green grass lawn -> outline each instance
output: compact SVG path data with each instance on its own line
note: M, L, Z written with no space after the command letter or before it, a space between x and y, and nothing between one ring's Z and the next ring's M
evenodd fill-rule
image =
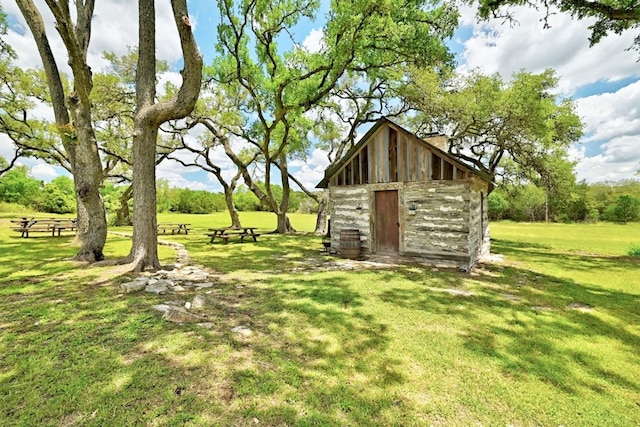
M623 426L640 425L640 259L626 256L629 245L640 244L640 224L619 225L492 224L493 250L506 256L504 263L479 266L469 275L417 265L368 266L321 254L321 238L310 234L316 218L308 215L292 215L293 226L302 232L289 237L266 233L275 227L275 216L264 213L242 213L243 225L261 227L258 243L209 244L205 229L229 225L226 215L160 215L160 222L190 222L191 234L160 237L185 244L193 262L219 273L207 313L213 329L165 322L150 306L172 299L187 300L191 295L121 294L118 284L129 279L115 274L112 268L76 266L69 259L74 253L70 237L21 239L9 230L8 216L0 217L0 393L0 425L161 425L262 425L337 426L350 425ZM111 234L104 254L113 259L127 254L131 241ZM231 333L232 326L248 325L254 333L247 337ZM173 251L161 247L162 263L171 263Z

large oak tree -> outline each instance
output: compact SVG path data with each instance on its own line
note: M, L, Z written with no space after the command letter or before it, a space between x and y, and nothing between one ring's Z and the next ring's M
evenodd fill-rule
M409 63L423 65L443 64L450 58L442 39L451 36L457 21L457 12L441 2L423 1L350 1L332 2L323 30L323 37L316 49L305 49L295 37L293 28L303 20L315 20L319 10L319 2L312 0L277 1L255 0L223 0L219 2L222 21L219 30L218 48L221 55L213 65L210 74L230 96L237 96L243 101L239 110L243 116L236 126L227 126L224 132L244 140L260 152L260 159L264 162L265 192L246 180L251 177L243 172L247 184L263 203L278 215L277 232L289 232L291 228L286 215L289 191L289 159L307 150L310 142L307 135L311 128L307 113L329 96L341 79L349 73L368 73ZM283 197L278 201L270 187L277 174L283 188Z
M103 249L106 241L107 227L104 207L99 191L102 180L102 165L97 146L92 120L91 92L93 88L93 82L91 70L87 63L87 54L91 33L91 25L95 0L75 1L75 13L71 13L68 0L54 1L45 1L56 22L56 28L64 44L73 79L72 88L68 91L63 84L62 76L52 50L41 13L32 0L16 0L36 43L46 75L49 94L54 113L56 126L73 173L76 193L78 217L78 230L75 240L81 245L76 258L81 260L94 261L103 259Z
M514 75L510 82L505 82L499 74L488 76L475 72L467 76L453 79L445 87L439 78L432 73L420 71L414 72L406 94L419 113L415 118L421 133L442 132L449 136L448 151L476 167L491 179L490 191L504 179L512 179L519 176L531 179L553 176L547 171L552 163L544 159L557 158L582 136L582 124L575 111L575 104L567 99L558 99L554 92L558 81L551 69L539 74L521 72Z
M133 146L133 195L134 199L133 244L130 253L123 262L131 263L135 271L160 268L157 250L156 183L155 175L156 157L156 147L159 127L164 122L181 118L192 112L199 94L202 74L202 57L198 49L193 35L185 0L172 0L171 5L180 40L184 61L184 67L182 71L182 85L176 94L168 99L156 102L156 89L155 0L139 0L139 47L136 80L136 89L137 101L134 119Z

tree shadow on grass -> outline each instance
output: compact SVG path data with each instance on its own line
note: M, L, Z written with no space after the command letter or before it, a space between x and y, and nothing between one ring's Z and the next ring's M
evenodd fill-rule
M640 381L632 375L612 365L607 358L607 348L615 349L615 359L623 361L628 366L638 366L640 359L637 350L640 346L640 336L628 326L640 324L637 295L576 282L512 266L486 265L476 269L476 274L469 276L450 271L443 277L430 277L417 281L421 285L412 289L391 287L380 293L380 298L385 302L413 310L422 310L457 319L462 328L459 335L464 339L466 348L473 353L498 363L506 375L513 377L534 377L570 395L581 396L583 389L605 394L613 387L622 387L634 393L640 392ZM532 251L530 246L501 242L497 250L506 255L512 255L521 250L538 257L556 261L557 255L538 248ZM583 257L582 262L605 269L627 268L634 263L623 258ZM568 268L590 268L570 258L560 262ZM593 349L580 347L595 342L601 343L600 354L593 355ZM412 279L416 280L415 273L398 273ZM456 283L468 292L457 292ZM447 276L459 277L460 282Z
M627 256L606 256L595 254L590 254L559 252L552 251L550 247L546 247L542 245L525 244L506 240L492 240L492 251L509 257L522 258L524 255L529 261L539 263L554 264L564 269L583 271L621 271L640 268L640 258Z
M277 273L282 272L287 272L305 265L314 260L318 260L319 249L322 247L320 238L312 234L301 234L294 236L275 234L266 234L258 238L258 242L248 241L242 242L231 240L226 244L217 241L212 243L198 235L182 240L192 257L202 263L210 266L221 273L244 272L256 273L265 272Z
M329 280L307 279L281 283L275 278L252 284L240 282L219 283L219 292L213 298L213 309L207 312L212 329L164 322L149 306L162 302L168 297L145 294L120 295L116 286L84 286L64 280L42 282L26 299L11 301L20 291L0 302L3 339L0 343L3 360L0 364L0 393L7 397L0 419L26 425L56 425L60 424L105 425L155 424L174 425L189 422L197 424L234 425L252 424L255 417L263 425L319 424L324 425L365 424L381 417L384 410L402 405L402 397L392 394L381 396L366 392L370 388L382 388L384 384L398 384L405 380L397 367L399 362L379 355L388 345L387 326L356 310L362 303L362 295L347 288L338 277ZM248 337L232 333L231 328L240 324L249 326L254 333Z
M508 377L531 377L553 385L564 393L579 397L585 389L606 395L618 386L639 393L638 380L590 354L590 350L562 343L571 342L601 341L617 347L617 357L631 366L639 365L639 337L625 326L640 323L636 297L510 266L485 266L474 276L413 266L392 266L378 270L374 287L366 291L347 284L358 271L333 272L325 275L304 274L324 260L317 252L316 237L291 242L274 235L253 243L210 246L205 242L184 241L197 249L197 261L223 272L235 273L234 280L216 284L212 308L207 314L211 329L165 322L149 306L166 301L167 297L142 294L120 296L117 287L102 286L88 287L67 280L47 281L26 299L0 301L2 331L0 393L8 398L0 421L59 426L62 420L88 425L163 424L246 425L258 420L261 425L354 425L391 424L418 425L424 422L412 402L392 391L408 381L401 362L385 355L393 339L386 319L368 314L364 307L373 299L399 308L438 314L438 319L455 319L457 333L470 353L497 365ZM232 326L247 325L254 333L247 337L231 333ZM585 305L585 310L570 308L574 301ZM304 267L299 274L277 274ZM395 286L400 279L413 285ZM536 249L541 257L545 248Z
M384 411L397 406L401 400L394 392L382 397L368 390L384 389L385 385L402 383L406 380L400 372L399 361L382 356L389 343L387 325L357 309L363 304L362 296L345 285L343 280L338 276L326 278L302 277L292 279L284 279L274 276L261 281L259 287L244 287L244 307L252 313L244 318L256 336L246 340L235 340L245 358L249 347L251 359L263 361L257 366L237 359L230 383L234 396L243 401L245 414L235 412L234 417L255 417L269 425L280 424L324 425L367 424L381 418ZM260 398L270 400L268 407L259 403Z
M387 284L377 295L381 301L411 310L422 310L446 318L457 318L463 326L459 332L468 350L479 357L486 357L497 363L507 376L533 378L552 385L563 393L578 396L584 389L606 394L607 387L623 387L635 393L640 390L638 382L618 369L609 367L605 352L593 357L590 350L569 344L573 342L606 341L620 349L616 355L632 366L637 365L640 361L635 349L640 348L640 338L626 327L640 322L635 295L539 273L520 267L485 267L483 273L471 276L457 272L419 267L390 266L379 271L379 282ZM575 269L586 271L637 268L636 259L553 253L548 246L498 240L493 247L506 256L524 256L540 263L553 262L568 271ZM268 255L251 258L253 267L260 271L285 271L317 257L317 253L275 239L259 249ZM351 295L337 283L317 282L303 288L291 287L296 297L311 301L307 308L302 302L298 309L312 311L320 305L340 309L344 301L353 301L351 306L356 308L365 301L361 295ZM274 266L270 250L275 253L296 252L292 257L280 257L281 264ZM397 286L392 285L399 277L418 283L418 287ZM309 315L309 322L321 322L326 313ZM340 325L337 317L331 325ZM491 318L503 320L491 324ZM233 257L242 256L238 251Z

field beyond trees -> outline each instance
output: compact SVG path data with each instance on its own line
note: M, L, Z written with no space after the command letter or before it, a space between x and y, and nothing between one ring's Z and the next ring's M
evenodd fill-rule
M20 238L10 228L10 214L0 214L0 371L0 425L49 426L194 425L300 425L400 425L627 426L640 424L640 257L628 255L631 248L640 246L640 224L566 224L492 223L493 253L503 255L467 274L415 264L399 265L356 262L321 254L321 238L309 233L316 221L313 215L291 214L292 225L301 232L295 235L266 234L275 227L275 214L241 212L243 225L261 227L258 243L211 243L203 234L207 228L229 225L227 214L193 215L159 214L159 222L190 222L190 235L162 235L158 238L185 244L192 263L210 269L218 278L207 297L206 315L212 328L167 322L151 306L172 300L191 301L195 292L164 295L145 293L123 294L119 285L132 279L113 266L86 266L68 260L77 252L69 237ZM126 256L132 243L127 238L110 234L104 252L110 260ZM174 262L174 250L161 245L160 258L163 265ZM253 332L247 337L230 330L243 325ZM130 226L109 230L130 233Z

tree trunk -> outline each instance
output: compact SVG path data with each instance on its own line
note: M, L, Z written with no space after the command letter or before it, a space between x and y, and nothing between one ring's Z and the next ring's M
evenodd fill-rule
M549 203L548 196L548 191L545 191L545 222L548 223L549 221L549 206L548 201Z
M224 189L225 203L230 216L232 228L242 228L240 218L233 199L233 193L237 187L237 183L243 173L238 166L238 171L231 180L227 183L222 174L222 169L213 163L211 151L218 141L227 150L231 150L231 147L226 136L220 132L212 120L200 117L192 121L191 128L196 124L200 124L204 126L211 132L213 136L211 145L204 148L195 148L189 145L182 138L182 147L191 152L204 159L205 165L200 164L196 161L189 163L179 158L169 157L185 166L195 166L213 174ZM234 156L233 160L235 164L242 163L239 158Z
M157 228L155 172L156 144L158 131L158 127L151 117L150 109L154 105L155 97L156 62L155 53L155 7L154 0L139 0L139 46L136 79L136 86L137 104L134 119L133 144L133 217L133 227L132 248L125 262L133 263L133 271L156 270L160 267L157 249Z
M94 7L94 0L89 0L77 6L76 23L71 22L71 15L66 9L69 4L48 2L48 5L56 20L56 27L65 45L74 80L73 85L75 90L66 100L62 82L40 12L31 0L16 0L18 5L34 37L44 67L56 124L66 153L69 159L74 179L77 203L78 221L78 230L74 241L81 246L75 258L91 262L102 260L107 231L105 210L99 191L102 180L102 165L99 155L91 120L91 108L90 94L92 90L91 72L86 60L87 52L91 31L91 19ZM69 117L70 112L73 120Z
M76 152L73 178L75 186L78 217L78 229L74 243L81 245L74 259L78 260L92 262L104 260L103 248L107 240L107 218L100 192L100 187L102 183L102 163L99 158L95 139L92 148L84 145L91 145L87 140L93 139L86 135L77 139L85 139L84 143L79 143ZM93 134L93 130L90 125L85 133Z
M326 234L325 230L327 215L328 195L328 191L323 192L322 197L327 197L324 201L324 206L321 206L323 202L320 197L310 191L298 180L292 174L288 173L288 170L286 162L286 157L284 157L284 166L280 165L281 161L275 162L273 164L280 169L284 181L284 175L287 175L287 179L292 181L297 184L302 191L308 196L319 204L318 219L317 217L315 233ZM287 180L287 187L290 188L290 187Z
M319 201L315 230L313 231L317 234L323 235L327 233L327 224L329 204L329 190L325 189Z
M232 161L235 164L245 183L258 199L263 206L267 207L273 211L274 207L270 202L270 198L256 184L250 174L248 168L249 163L245 164L233 150L230 142L227 137L219 137L220 141L224 148L226 154ZM255 158L251 161L255 160Z
M157 227L155 173L155 157L158 128L152 124L138 119L134 129L133 146L133 195L134 199L133 218L133 239L131 252L129 256L129 261L135 264L134 271L157 270L160 266L157 249Z
M283 202L279 205L270 191L269 182L270 184L270 164L267 162L265 174L266 193L255 183L248 169L248 164L245 164L239 156L235 154L227 137L219 135L216 135L224 148L227 155L237 167L240 175L242 176L245 183L258 199L262 205L271 210L277 217L277 227L275 232L282 233L295 232L286 213L286 208L282 210ZM283 165L277 165L283 177L283 182L287 182L287 190L288 188L288 173L286 165L286 157ZM284 202L288 205L288 191ZM284 185L283 187L283 198L284 196Z
M202 59L194 39L185 0L171 0L172 10L180 38L184 61L182 73L183 82L178 92L170 99L155 104L156 64L155 49L155 0L139 0L139 46L136 82L137 105L134 120L133 147L133 191L134 201L132 250L124 262L133 263L133 271L155 270L160 267L157 250L156 180L155 175L156 153L156 145L159 126L166 121L182 118L192 111L199 94L202 74Z
M133 195L133 187L134 186L130 185L120 198L120 206L116 214L115 225L118 226L130 226L133 224L129 208L129 200L131 200Z
M70 108L76 126L78 139L73 163L78 217L78 228L75 241L81 246L74 259L92 262L104 260L103 250L107 236L107 229L106 214L102 198L99 190L103 180L102 165L98 152L95 136L91 123L90 114L90 107L78 105L78 109ZM72 106L76 98L72 97L68 103Z
M225 200L226 204L231 220L231 228L240 228L242 227L238 211L235 205L233 198L233 194L235 187L235 185L225 187Z
M237 182L241 176L241 172L239 170L229 183L226 182L219 167L212 168L210 169L214 174L223 188L224 191L225 203L230 216L231 222L230 227L238 229L242 227L238 211L233 200L233 194L237 186ZM209 158L207 154L207 162Z
M297 231L292 226L288 217L287 214L290 196L290 191L288 167L286 155L284 152L280 155L279 166L282 183L283 193L281 201L277 213L278 219L277 223L278 225L277 232L284 234Z

